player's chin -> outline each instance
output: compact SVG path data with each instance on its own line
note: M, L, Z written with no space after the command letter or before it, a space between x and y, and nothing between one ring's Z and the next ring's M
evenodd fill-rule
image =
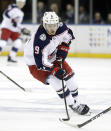
M55 33L51 33L51 35L55 35Z
M49 35L55 35L56 32L50 32Z

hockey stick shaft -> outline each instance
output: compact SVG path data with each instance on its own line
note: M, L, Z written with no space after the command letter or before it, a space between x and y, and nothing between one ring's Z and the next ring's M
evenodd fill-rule
M66 99L65 94L64 85L64 81L62 80L63 91L64 95L64 100L65 106L67 117L68 121L70 119L68 111Z
M63 94L64 98L65 108L67 116L67 119L63 119L67 121L68 120L70 120L68 109L66 99L65 93L65 89L63 88L65 88L64 81L62 78L62 82ZM61 69L62 67L62 61L61 63Z
M111 107L110 107L105 110L96 115L88 120L81 124L79 124L76 126L80 128L86 125L96 119L108 112L111 111Z
M1 74L5 76L5 77L11 81L21 89L24 91L26 91L25 88L24 88L17 83L4 73L5 72L0 71Z

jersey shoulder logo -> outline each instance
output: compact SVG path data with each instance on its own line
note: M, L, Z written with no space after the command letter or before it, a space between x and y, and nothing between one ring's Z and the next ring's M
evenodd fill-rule
M59 25L61 28L63 26L63 22L60 22Z
M41 34L40 36L40 40L45 41L46 39L46 35L45 34Z

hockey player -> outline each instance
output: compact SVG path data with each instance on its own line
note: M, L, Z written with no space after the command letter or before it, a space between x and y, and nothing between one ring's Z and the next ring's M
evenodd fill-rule
M0 48L0 54L2 50L6 45L9 39L11 39L13 41L13 45L12 48L8 57L8 62L17 62L16 59L16 54L19 48L21 47L22 43L21 39L20 38L20 34L21 32L25 34L29 34L30 33L26 28L22 28L21 25L21 23L23 19L24 14L21 9L22 8L24 7L26 0L16 0L16 4L12 4L8 6L8 8L4 11L3 16L3 20L1 24L1 33Z
M43 18L42 22L38 29L37 28L37 32L33 34L31 38L26 44L24 50L24 57L30 71L33 77L45 84L50 84L56 91L58 95L61 99L64 98L64 94L65 95L68 106L75 112L81 115L87 114L89 112L89 108L88 106L84 104L80 104L77 98L78 96L78 88L76 84L75 77L73 70L65 60L67 56L70 46L71 42L74 38L74 36L72 30L67 27L64 23L59 21L59 18L55 12L45 12ZM63 93L62 80L63 79L64 79L65 85L65 93ZM62 64L62 68L59 66ZM61 62L62 59L62 63Z

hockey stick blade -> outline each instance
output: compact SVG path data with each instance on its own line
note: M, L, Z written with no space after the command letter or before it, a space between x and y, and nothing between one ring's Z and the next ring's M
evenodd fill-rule
M28 88L25 88L25 91L28 92L33 92L32 89Z
M69 121L71 119L69 118L61 118L63 119L60 118L58 119L62 122L63 121Z
M30 89L26 89L21 86L16 82L3 72L1 70L0 73L13 83L21 89L26 92L31 92L31 90Z
M59 118L60 122L63 122L61 123L65 124L71 127L79 128L79 126L70 122L68 118L68 120L64 119L66 120L60 119Z

